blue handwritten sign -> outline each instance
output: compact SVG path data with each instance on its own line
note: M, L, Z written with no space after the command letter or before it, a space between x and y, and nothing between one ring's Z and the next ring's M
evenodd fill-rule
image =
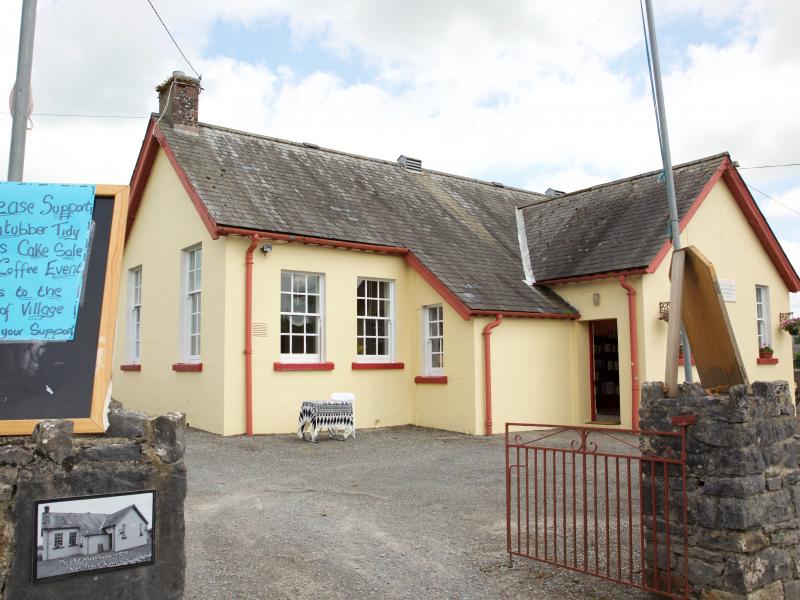
M0 182L0 341L13 342L48 341L68 341L73 339L80 305L91 232L95 190L92 185L65 185Z

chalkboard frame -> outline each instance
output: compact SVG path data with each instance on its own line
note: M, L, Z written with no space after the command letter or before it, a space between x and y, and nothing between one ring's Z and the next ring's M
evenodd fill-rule
M104 413L111 396L111 380L114 344L121 272L129 198L129 186L99 184L95 186L95 197L113 198L113 211L108 251L106 259L106 273L103 294L90 413L89 417L72 418L75 433L103 433L106 427ZM41 419L0 420L0 435L29 435Z

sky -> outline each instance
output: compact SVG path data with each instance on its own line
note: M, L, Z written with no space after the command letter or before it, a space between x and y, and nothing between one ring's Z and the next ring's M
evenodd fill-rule
M423 1L349 0L151 0L202 79L201 121L390 160L402 154L422 159L424 167L541 191L549 187L569 191L661 167L638 0L584 0L575 2L456 0ZM800 167L743 168L800 162L800 53L800 2L785 0L654 0L672 155L676 164L728 150L796 269L800 271ZM192 74L145 0L39 0L33 75L34 116L28 138L25 179L29 181L128 183L150 113L158 108L154 87L176 69ZM1 0L0 5L0 91L13 88L22 0ZM11 116L0 106L0 165L7 165ZM56 117L44 113L124 116L134 118ZM793 295L792 310L800 315L800 294Z

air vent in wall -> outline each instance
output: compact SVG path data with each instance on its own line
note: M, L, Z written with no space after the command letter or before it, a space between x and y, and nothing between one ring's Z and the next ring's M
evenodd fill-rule
M421 160L402 155L398 157L397 161L401 168L407 171L419 173L421 172Z
M267 323L263 322L253 322L251 332L254 337L267 337Z

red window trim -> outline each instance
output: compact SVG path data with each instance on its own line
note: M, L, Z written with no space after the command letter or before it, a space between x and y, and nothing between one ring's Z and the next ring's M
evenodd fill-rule
M142 369L142 365L138 363L133 363L129 364L120 364L120 370L126 372L140 372Z
M448 384L448 376L415 376L415 383L420 384Z
M762 365L772 365L780 363L778 358L770 357L760 357L758 358L757 359L757 364Z
M273 365L275 371L283 372L284 371L329 371L334 370L334 362L296 363L274 362Z
M202 362L198 363L176 363L172 365L172 370L178 372L201 372L203 369L203 363Z
M393 369L404 369L404 362L354 362L350 365L352 370L370 370Z

